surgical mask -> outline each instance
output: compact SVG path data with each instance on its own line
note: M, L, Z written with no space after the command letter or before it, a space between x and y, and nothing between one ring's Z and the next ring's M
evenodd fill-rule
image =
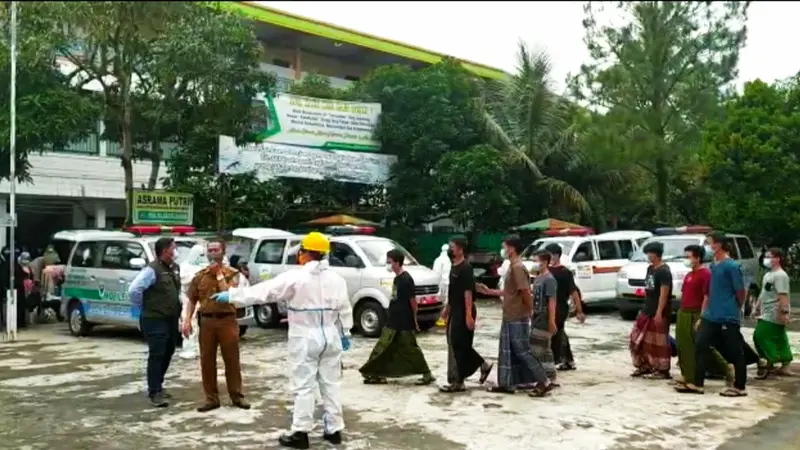
M764 258L762 263L765 268L770 269L772 268L773 262L772 258Z
M539 271L540 267L540 263L538 262L533 262L531 268L532 271Z
M393 270L392 265L389 263L387 263L385 264L385 268L388 272L392 272Z
M506 251L504 247L503 249L500 250L500 255L503 260L508 259L508 256Z
M692 268L693 266L692 261L689 259L685 259L684 261L684 265L688 268Z

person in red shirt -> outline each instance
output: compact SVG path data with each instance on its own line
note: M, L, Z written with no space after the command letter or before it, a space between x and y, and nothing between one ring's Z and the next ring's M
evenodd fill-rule
M708 300L711 276L710 270L702 265L705 249L699 245L689 245L684 249L687 266L693 269L684 277L681 295L681 301L677 319L676 332L678 363L682 376L676 381L676 389L680 392L703 392L694 385L695 379L695 333L701 314ZM711 358L713 363L709 367L727 375L725 379L732 380L728 363L717 351L712 349Z

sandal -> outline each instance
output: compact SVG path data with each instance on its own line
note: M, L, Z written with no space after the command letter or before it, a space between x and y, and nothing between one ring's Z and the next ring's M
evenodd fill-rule
M487 368L485 370L481 368L481 375L479 379L479 384L484 384L492 370L494 365L493 364L489 364Z
M770 374L770 369L768 365L763 365L759 364L757 368L757 373L755 378L759 380L764 380L768 378Z
M515 389L510 388L502 386L491 386L487 388L488 392L492 393L511 394L515 394Z
M557 366L557 371L573 371L577 369L577 367L572 363L562 363Z
M554 389L558 386L553 383L549 383L549 384L543 387L539 385L527 394L534 398L540 398L544 397L548 394Z
M440 392L445 393L450 393L465 392L466 390L465 386L463 385L448 385L444 386L441 386L439 389Z
M741 391L737 389L733 388L729 388L720 393L720 396L727 397L744 397L748 395L747 392Z
M384 378L364 378L363 380L363 384L372 385L383 385L388 383L388 381Z
M423 376L421 379L416 381L414 385L421 386L425 386L429 385L435 381L435 377L431 376Z
M705 394L703 390L694 386L685 383L683 384L678 384L675 388L676 392L680 393L689 394L701 394L699 395Z
M637 369L632 373L629 375L634 378L639 378L644 376L650 373L649 371L641 369Z
M669 380L673 377L667 372L654 372L643 375L643 378L650 380Z

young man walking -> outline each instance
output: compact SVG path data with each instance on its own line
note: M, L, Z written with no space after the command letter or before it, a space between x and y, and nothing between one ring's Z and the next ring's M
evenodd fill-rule
M155 252L158 259L141 270L129 286L128 295L133 306L140 309L140 326L148 345L147 375L148 393L151 404L156 407L167 407L170 396L163 389L164 378L176 348L179 336L179 319L181 312L180 294L181 290L180 271L174 260L176 246L173 238L159 238L155 244Z
M760 357L764 358L767 362L766 370L761 371L760 378L765 378L773 369L777 375L792 375L789 367L793 359L793 355L786 330L786 326L790 319L790 278L783 268L785 257L783 251L777 248L770 248L763 259L763 266L769 271L763 276L762 288L758 300L761 311L761 316L758 320L753 337L756 349Z
M551 340L551 346L555 362L559 371L575 370L576 367L568 337L565 331L565 325L569 315L569 299L571 298L575 307L576 317L580 323L585 323L585 314L582 308L582 301L574 279L574 274L566 267L561 264L562 246L552 243L547 245L545 249L551 256L549 271L557 282L556 303L556 322L557 330Z
M387 254L387 269L395 274L387 323L367 362L359 369L364 379L364 384L385 384L388 378L396 378L414 375L422 375L417 385L427 385L435 381L421 349L418 345L415 334L419 329L417 318L417 300L414 293L415 287L413 278L403 267L405 256L403 252L397 249L392 249Z
M509 236L503 242L503 253L508 257L509 267L504 276L503 289L490 289L482 284L478 284L478 291L486 295L502 297L503 309L499 348L497 385L490 388L490 392L507 393L514 393L517 388L531 388L536 392L536 386L544 388L549 382L547 374L541 363L534 357L529 340L531 331L530 318L533 311L533 296L531 289L529 274L519 257L524 247L519 236Z
M677 380L675 387L679 392L696 389L695 382L695 346L696 332L695 325L700 318L703 304L707 301L710 286L711 274L710 270L702 265L705 249L699 245L688 245L684 250L686 260L691 271L684 278L682 287L680 308L678 312L676 330L676 341L678 357L678 363L681 373L681 378ZM726 360L717 351L712 348L709 353L714 365L711 369L716 373L723 374L730 383L733 379L731 371Z
M746 293L741 270L737 263L726 253L727 238L724 234L715 232L708 236L707 241L714 253L714 262L711 266L711 278L708 299L703 305L695 342L695 387L686 391L692 393L703 393L708 357L712 347L716 347L728 362L734 364L734 385L719 394L728 397L737 397L746 396L746 363L744 351L744 341L740 331L741 307Z
M644 246L643 251L647 256L650 264L647 270L645 281L645 297L644 306L637 318L630 336L629 346L632 358L633 365L635 369L631 376L652 379L670 379L671 348L669 340L669 320L671 312L670 300L672 296L672 275L669 267L662 262L663 250L663 244L656 242L652 242Z
M449 243L450 251L453 256L448 293L448 302L444 309L443 316L446 322L446 330L448 349L448 359L447 370L448 384L440 388L440 391L447 393L462 392L466 390L464 383L466 379L480 369L480 384L484 384L493 366L487 362L473 349L473 344L477 315L477 310L474 303L476 291L473 268L466 260L467 240L463 237L453 237Z
M540 251L535 255L539 265L539 273L533 281L533 313L531 325L530 344L534 357L542 364L548 379L547 383L537 382L537 390L530 395L543 396L557 386L555 382L557 375L551 344L551 338L557 332L556 317L556 307L557 281L549 271L549 266L551 261L550 254L546 251Z

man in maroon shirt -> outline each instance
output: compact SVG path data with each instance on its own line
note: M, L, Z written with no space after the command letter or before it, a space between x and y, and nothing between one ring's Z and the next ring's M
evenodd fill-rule
M692 270L684 277L681 295L681 302L676 325L676 338L678 354L678 364L680 368L682 377L676 382L676 389L680 392L702 392L694 385L695 379L695 342L696 325L700 318L701 313L708 299L711 276L710 270L702 265L705 249L699 245L690 245L685 248L686 263ZM726 379L731 380L731 374L727 362L716 350L712 350L712 356L713 364L709 367L727 375Z

